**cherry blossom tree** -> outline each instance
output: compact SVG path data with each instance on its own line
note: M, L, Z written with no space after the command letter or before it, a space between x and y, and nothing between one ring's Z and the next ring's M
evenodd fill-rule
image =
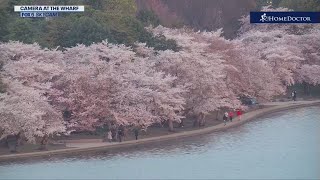
M298 75L297 79L301 82L305 82L312 85L316 85L320 84L320 66L318 65L314 65L304 64L306 65L302 65L302 66L298 71Z
M24 85L36 88L37 89L50 90L51 82L57 77L62 74L64 69L64 65L62 59L62 53L61 51L45 49L41 49L39 45L35 44L24 44L20 42L8 42L10 43L0 44L1 58L4 62L3 71L1 75L11 77L22 82Z
M65 126L60 113L52 107L46 97L42 95L44 92L30 87L22 85L19 81L11 79L5 79L5 83L7 84L7 92L3 94L0 94L0 124L4 131L1 138L3 138L9 135L15 135L21 133L31 142L35 142L36 137L41 137L53 135L61 133L65 133Z
M259 58L256 53L251 51L243 42L236 39L234 40L227 40L218 33L216 36L212 35L212 32L203 32L198 34L197 39L205 39L211 45L206 49L206 53L214 53L219 54L224 61L226 77L224 80L226 84L228 89L232 91L236 96L249 96L258 98L260 101L264 101L269 100L276 95L283 93L284 89L279 80L277 76L273 75L272 70L265 60Z
M228 42L229 48L223 51L224 57L229 65L226 69L227 73L227 77L226 82L229 88L233 90L233 92L239 96L246 96L253 97L257 98L260 102L267 101L271 100L274 96L284 93L285 87L281 83L279 78L273 73L272 68L266 61L258 58L239 41Z
M50 104L47 96L51 93L55 93L51 89L52 80L63 72L61 61L62 53L59 51L45 49L41 49L37 44L28 45L18 42L8 42L10 43L0 44L1 59L4 63L1 75L6 85L6 89L7 93L1 95L1 111L1 126L5 130L1 137L3 138L10 134L17 134L21 131L29 141L34 142L36 137L44 137L65 132L65 125L61 117L61 113Z
M313 85L318 85L320 84L319 80L320 76L319 77L320 57L320 53L319 49L320 45L320 32L319 28L315 28L302 35L300 35L300 39L299 44L302 49L305 60L301 66L297 71L296 75L297 81L301 83L305 83Z
M148 28L156 35L162 34L168 38L176 40L178 44L182 49L178 52L168 51L159 51L157 55L149 57L151 60L156 62L157 68L167 73L177 77L175 84L186 87L187 91L184 95L187 103L186 106L186 113L190 112L198 116L196 123L203 124L204 115L224 107L236 108L240 107L240 103L235 93L230 89L226 83L227 74L225 69L232 66L229 66L219 51L210 51L210 47L212 44L212 39L216 39L220 37L222 32L221 31L213 32L194 32L188 29L170 29L159 26L159 27L152 29Z
M249 16L242 18L242 26L239 32L239 39L261 59L265 60L272 68L275 75L279 77L284 86L291 86L297 82L305 85L310 84L316 85L318 76L315 70L319 64L319 25L311 24L301 24L297 25L293 24L250 24ZM273 9L270 7L264 7L262 11L290 11L284 8Z
M183 47L182 51L177 53L184 53L186 57L192 58L195 63L203 63L200 61L212 61L208 67L216 68L208 76L210 80L208 81L216 79L212 76L219 77L219 83L212 81L212 86L222 87L222 89L217 90L213 87L208 88L222 95L217 99L224 99L220 97L227 97L230 103L227 105L218 105L218 107L239 107L238 101L235 98L243 95L256 97L262 101L270 100L275 96L284 93L285 87L281 82L280 78L274 74L272 66L264 59L261 58L258 53L254 51L242 40L227 40L221 36L223 30L219 30L215 32L193 32L192 30L184 29L179 29L173 30L159 26L158 28L148 28L156 34L161 34L177 41L179 45ZM206 67L198 67L193 64L188 64L187 67L180 65L176 65L182 69L192 68L189 72L198 72L202 76ZM182 63L189 62L181 57L184 57L180 55L180 57L176 57ZM204 78L200 78L194 75L196 83L200 81ZM167 68L166 72L174 72L174 67L170 69ZM172 60L168 60L167 64L172 67ZM159 59L159 63L163 62L163 59L160 54ZM185 80L187 81L192 78L189 77ZM170 55L166 55L169 57L175 57ZM208 56L207 60L204 56ZM220 93L222 92L227 94Z
M295 35L289 35L282 31L278 31L274 31L266 32L253 31L243 36L239 39L259 57L256 57L266 61L273 69L273 73L277 75L285 86L294 85L294 74L297 69L301 63L305 60L303 56L302 49L298 46L299 38Z
M69 98L60 98L60 101L66 103L74 114L73 118L78 124L78 128L93 130L94 127L111 121L119 125L141 125L148 126L165 118L171 122L176 121L180 122L181 116L177 113L183 109L184 100L180 95L184 90L179 87L172 87L172 83L176 78L157 71L153 68L154 64L148 62L146 58L139 57L133 52L131 48L120 45L113 45L103 41L102 43L94 44L88 47L80 45L76 47L68 49L65 53L65 60L68 67L68 71L65 75L64 79L70 83L67 92Z

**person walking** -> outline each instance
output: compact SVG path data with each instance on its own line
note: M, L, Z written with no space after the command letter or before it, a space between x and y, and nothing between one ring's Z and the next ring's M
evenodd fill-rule
M120 129L119 128L118 133L119 142L122 142L122 130Z
M296 101L297 96L297 92L295 90L293 93L293 100Z
M228 119L228 112L225 112L223 117L224 123L225 126Z
M294 100L294 91L292 91L291 95L293 102Z
M237 115L239 118L239 122L241 120L242 116L242 112L239 108L237 111Z
M112 133L110 129L107 134L107 138L110 143L112 142Z
M119 142L122 142L122 139L124 135L124 129L123 125L120 125L119 129L118 130L118 134Z
M229 115L230 122L232 122L234 114L233 115L233 111L230 111L228 115Z
M137 140L138 140L139 130L138 126L137 128L136 126L134 130L135 138Z

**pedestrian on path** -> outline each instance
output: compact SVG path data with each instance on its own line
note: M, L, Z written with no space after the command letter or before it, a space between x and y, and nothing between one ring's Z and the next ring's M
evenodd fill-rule
M110 143L112 142L112 133L110 129L107 134L107 138Z
M292 92L294 93L293 100L296 101L297 96L297 92L296 91Z
M118 130L118 134L119 142L122 142L122 139L124 135L124 126L122 125L121 124Z
M224 123L225 126L228 119L228 112L225 112L223 117Z
M234 114L233 115L233 111L230 111L228 115L229 115L230 122L232 122Z
M137 128L136 126L134 130L135 138L137 140L138 140L139 130L138 126Z
M240 121L242 117L242 112L239 108L237 111L237 116L240 118L238 120Z
M294 91L292 91L291 95L293 102L294 100Z

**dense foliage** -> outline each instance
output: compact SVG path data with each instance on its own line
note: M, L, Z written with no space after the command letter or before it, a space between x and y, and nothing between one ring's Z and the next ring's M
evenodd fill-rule
M40 46L45 47L54 48L58 46L63 47L72 47L78 44L90 45L95 42L100 42L106 39L110 42L117 44L133 45L136 41L140 42L144 42L149 46L162 50L169 49L178 50L176 43L171 40L167 40L160 37L155 37L144 29L144 26L151 24L158 25L159 23L156 16L150 11L145 11L137 13L135 2L131 0L96 0L92 1L84 0L79 1L69 0L56 0L50 3L62 5L68 5L81 4L85 5L85 13L68 13L60 14L60 17L43 20L42 18L36 19L20 18L18 13L13 12L12 8L14 5L29 4L48 4L48 2L43 0L5 0L0 3L0 41L16 40L26 43L32 43L37 42Z

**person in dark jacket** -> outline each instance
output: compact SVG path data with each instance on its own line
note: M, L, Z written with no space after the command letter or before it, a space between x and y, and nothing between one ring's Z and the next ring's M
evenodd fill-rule
M228 112L225 112L223 118L224 124L225 126L228 119Z
M118 130L119 143L120 142L122 142L122 138L124 137L124 127L125 126L121 125Z
M135 127L134 130L135 139L138 140L139 130L139 128L137 127Z

